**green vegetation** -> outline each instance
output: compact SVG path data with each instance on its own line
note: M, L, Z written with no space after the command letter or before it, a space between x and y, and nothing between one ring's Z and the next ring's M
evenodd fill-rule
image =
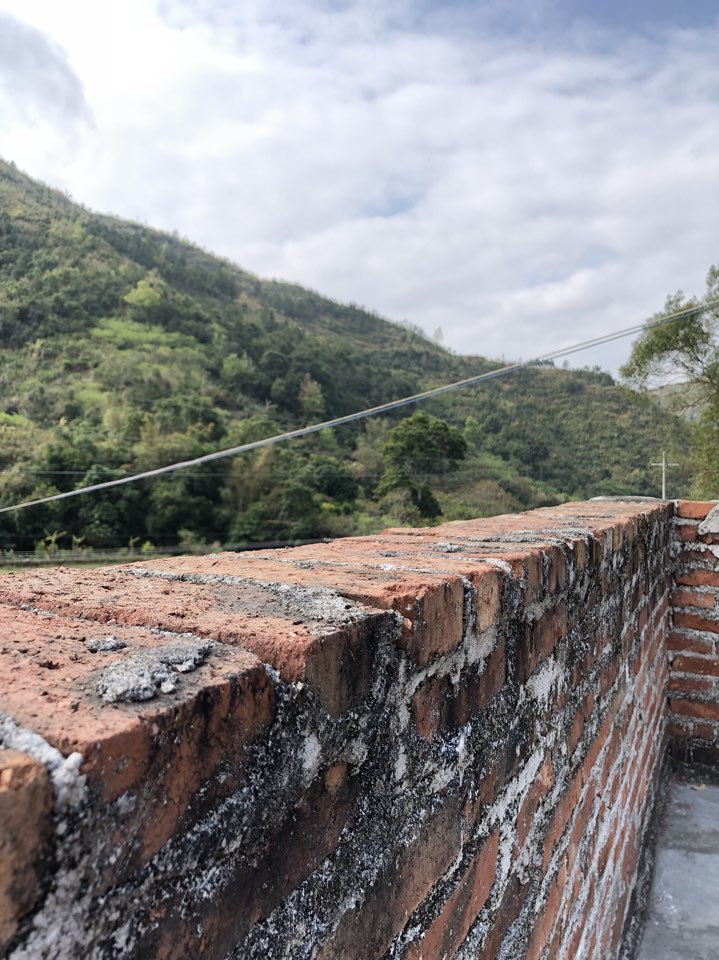
M487 359L455 356L408 325L396 325L357 305L343 305L297 286L260 279L174 236L86 210L0 161L0 504L14 503L183 460L375 405L492 368ZM385 525L491 514L602 494L659 494L659 475L649 464L665 447L674 459L686 459L688 426L600 372L560 370L546 366L457 393L407 411L159 478L0 516L0 549L54 549L227 544L243 541L280 541L371 532ZM690 477L677 475L671 492L685 493Z
M691 465L694 478L692 494L702 498L716 498L719 489L719 310L716 306L688 319L646 330L633 346L630 359L623 370L624 375L637 385L644 386L657 380L675 382L662 390L662 403L691 422ZM705 296L700 300L696 298L685 299L681 291L667 298L664 313L677 312L687 307L716 302L719 298L719 267L713 266L708 270Z

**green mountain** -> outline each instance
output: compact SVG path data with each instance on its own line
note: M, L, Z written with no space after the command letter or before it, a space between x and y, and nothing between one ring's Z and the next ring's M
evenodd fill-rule
M410 326L391 323L365 308L341 304L295 285L261 279L173 235L91 212L0 160L0 505L13 503L182 460L364 408L491 369L488 359L455 356ZM31 549L38 543L114 546L149 540L156 544L277 540L365 532L396 522L426 522L430 515L408 489L387 482L387 440L409 411L157 479L0 516L0 548ZM673 459L686 459L687 425L597 371L558 370L547 366L454 394L422 406L463 432L467 454L456 468L416 449L409 473L417 484L430 485L445 518L516 510L570 498L614 493L659 494L659 475L649 464L667 447ZM685 470L675 477L672 493L685 493L689 479Z

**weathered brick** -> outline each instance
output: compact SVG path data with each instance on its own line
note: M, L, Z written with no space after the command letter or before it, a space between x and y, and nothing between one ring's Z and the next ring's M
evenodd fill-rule
M506 771L506 760L502 758L495 761L483 774L478 781L476 788L466 800L463 809L463 815L471 827L476 826L488 808L496 799L503 785Z
M17 751L0 749L0 953L9 944L22 918L32 910L40 894L40 865L51 835L52 791L45 768L31 757Z
M602 502L549 508L526 516L446 524L432 531L396 531L277 553L172 560L109 573L24 575L0 590L13 614L39 618L18 605L57 611L61 640L42 634L43 655L25 654L25 687L14 683L16 716L63 751L80 748L93 799L112 804L123 790L144 800L129 825L135 847L117 868L109 863L92 896L106 896L113 910L141 874L149 896L117 914L137 917L131 947L137 957L219 956L242 953L244 938L268 937L268 956L274 948L271 925L284 922L284 899L303 884L298 906L322 902L322 927L299 915L297 933L315 957L365 960L389 954L435 957L456 953L482 908L481 957L492 960L510 948L506 933L520 914L515 949L531 913L537 919L531 947L538 957L564 956L578 929L575 905L601 902L606 888L581 872L595 871L601 823L616 837L620 806L638 816L663 743L662 698L667 669L666 525L669 509L649 504ZM88 654L80 625L150 648L165 641L156 628L211 637L218 645L168 700L108 706L87 694L101 658ZM194 825L260 787L264 766L280 742L292 798L286 809L272 801L260 817L265 833L209 865L212 895L191 899L182 860L166 860L167 850L182 852ZM500 824L470 862L466 852L486 828L483 819L550 730L557 730L558 748L526 791L517 816L517 841L525 847L505 890L494 888ZM367 820L390 795L396 808L386 820L386 843L372 854L380 875L362 872L353 909L332 915L326 885L365 834ZM410 710L415 727L427 741L472 719L472 736L424 744L391 713L417 681L417 669L437 672L414 690ZM576 868L549 892L547 911L525 900L542 885L541 852L552 869ZM287 599L297 587L340 611L337 619L317 609L310 619ZM518 692L516 687L555 653L547 682ZM673 727L689 734L719 729L719 723L687 716ZM605 708L609 691L617 695L597 735L589 739L586 721ZM43 682L55 716L32 703L29 688ZM568 784L553 810L545 811L555 777ZM456 777L450 751L472 751L479 741L482 754L464 757ZM624 891L606 900L607 918L624 909ZM672 603L711 594L678 588ZM713 652L710 646L674 648L679 656ZM359 770L339 758L368 750ZM476 623L467 620L469 590L476 590ZM600 608L599 563L610 602ZM565 705L579 695L572 683L583 684L576 716ZM300 739L295 757L283 738L287 732ZM607 874L619 862L617 845L607 856ZM551 815L544 842L533 827ZM360 795L372 780L384 793ZM244 766L249 757L259 760L250 777ZM627 700L627 662L635 672ZM523 646L522 623L535 619ZM377 725L391 736L366 737ZM206 870L189 852L190 870ZM504 660L519 645L517 665ZM580 948L592 950L590 930ZM409 847L397 838L416 834ZM213 861L210 846L200 856Z
M693 501L679 500L677 503L677 508L676 512L677 516L684 519L703 520L714 506L716 506L717 501Z
M678 654L673 657L671 664L673 672L693 674L702 676L719 677L719 657L705 657L682 654Z
M607 661L606 661L600 675L600 692L603 696L610 690L619 674L620 667L620 663L617 656L613 656Z
M545 836L543 850L543 866L546 871L555 849L565 830L570 820L582 793L583 786L580 769L571 780L565 792L560 799L549 822Z
M689 606L706 609L713 609L716 605L716 598L713 594L701 593L696 591L682 590L674 590L671 595L671 603L675 607Z
M671 652L687 652L707 654L712 654L714 651L714 641L705 637L698 637L694 635L686 633L670 632L667 641L667 649Z
M4 674L3 707L21 725L35 731L63 754L81 753L82 771L106 804L127 793L143 796L124 824L128 835L133 834L133 854L118 859L118 869L129 871L155 854L188 816L199 816L204 805L235 788L242 777L244 748L273 721L275 708L275 688L263 664L248 652L219 644L209 649L193 671L175 674L174 688L163 693L158 684L152 698L135 703L131 689L136 670L143 677L144 666L133 667L133 659L146 657L149 664L170 645L194 642L132 627L114 625L110 638L125 648L92 653L93 644L108 641L108 628L82 620L40 615L31 611L0 607L0 664ZM115 665L127 671L130 692L114 701L103 699L101 683ZM231 761L231 774L219 782L215 775Z
M444 583L429 587L418 584L417 593L408 596L395 607L411 625L410 631L404 634L400 643L401 648L420 666L426 665L436 657L450 652L458 646L463 636L464 586L458 577Z
M479 690L478 703L481 709L486 707L494 696L503 689L506 679L506 664L505 643L504 639L500 637L485 663L484 669L479 679Z
M546 758L530 787L519 810L517 820L516 843L518 851L523 846L532 826L538 807L552 786L553 780L554 768L551 758Z
M595 797L593 791L587 791L584 796L575 814L569 838L567 849L567 867L571 871L578 855L593 808Z
M472 574L470 578L476 590L477 620L477 631L482 632L496 623L500 614L503 577L499 570L486 568Z
M476 960L495 960L499 955L502 943L507 932L519 915L526 900L529 890L529 882L523 882L513 874L509 879L499 906L496 912L493 924L486 936Z
M669 703L670 713L675 715L691 717L710 720L719 721L719 702L708 702L697 700L670 698Z
M565 635L567 628L567 613L565 601L560 601L556 606L544 612L538 621L526 623L523 636L518 644L517 663L518 679L520 683L525 683L540 663L552 653L557 642Z
M712 633L719 633L719 620L713 619L700 615L687 612L684 610L674 612L673 622L676 629L693 630Z
M336 592L294 591L281 582L267 583L213 575L216 582L197 582L166 578L176 572L169 565L155 572L160 575L136 576L127 569L85 572L80 583L71 571L60 571L53 577L44 572L14 578L9 586L0 586L0 602L41 608L75 620L82 618L113 629L116 625L193 634L250 651L277 670L287 682L304 682L313 688L328 711L336 714L366 697L377 639L385 631L396 632L392 616L376 609L355 608ZM448 619L437 643L456 643L461 636L461 602L460 598L459 628ZM420 620L426 608L436 612L432 602L422 592L411 595L411 603ZM435 592L455 596L457 587L441 584ZM273 568L277 579L285 572L277 561ZM458 595L464 596L460 582Z
M447 676L434 675L427 678L422 682L413 695L411 707L415 728L422 737L430 739L434 736L439 727L447 724L449 709L449 701L451 694L451 683Z
M683 586L698 586L719 587L719 571L712 569L690 569L681 571L676 574L676 583Z
M614 770L618 760L620 760L624 746L624 738L623 731L615 727L612 733L610 742L603 760L602 767L600 773L600 786L603 794L605 792L608 781Z
M332 765L319 774L287 815L280 827L267 838L253 858L240 856L227 868L225 881L211 898L202 898L195 908L195 914L188 915L181 889L163 899L159 904L137 904L138 919L146 920L147 932L139 941L136 956L167 959L206 955L214 958L226 957L256 924L266 919L277 905L294 890L336 849L340 836L353 812L359 788L358 778L343 776L337 765ZM153 916L153 911L160 911L160 917Z
M315 955L318 960L378 960L386 951L394 937L403 929L412 913L426 898L436 883L447 871L459 852L461 841L461 819L459 802L455 799L447 801L443 807L426 821L418 836L410 846L403 849L389 862L372 887L366 891L362 903L346 912L333 933L323 944Z
M549 567L547 579L547 589L550 594L554 594L564 589L566 581L567 569L565 558L563 551L560 547L555 547L549 553Z
M478 711L485 708L504 685L506 676L506 665L504 640L500 638L486 660L482 672L475 666L463 671L457 684L453 684L448 676L432 675L423 681L413 695L411 708L416 729L425 739L431 739L440 728L454 730L464 725Z
M418 943L410 945L404 954L405 960L437 960L442 957L451 957L462 943L478 914L484 905L495 881L496 864L499 847L499 833L496 829L486 840L451 895L437 918Z
M560 903L565 893L567 882L567 870L563 861L547 894L546 900L539 916L535 922L525 955L525 960L539 960L550 938L551 932L558 920L559 908Z
M689 523L685 524L677 524L674 529L675 535L683 542L689 542L693 543L697 541L698 537L698 523Z
M544 588L543 583L543 553L537 549L528 551L510 562L514 575L524 586L523 598L525 605L529 605L539 598Z
M696 737L697 738L712 741L717 739L717 734L719 730L709 723L694 721L688 718L676 718L667 724L667 732L669 736L683 739Z

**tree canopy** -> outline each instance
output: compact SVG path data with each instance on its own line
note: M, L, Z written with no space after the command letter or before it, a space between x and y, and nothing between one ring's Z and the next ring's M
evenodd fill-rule
M660 326L648 327L635 343L629 360L621 372L629 381L641 386L669 386L672 407L692 417L692 444L693 492L699 496L716 496L719 491L719 304L719 267L712 265L707 274L706 291L702 299L685 298L681 291L667 298L664 310L649 321L689 307L707 305L705 309L687 318Z

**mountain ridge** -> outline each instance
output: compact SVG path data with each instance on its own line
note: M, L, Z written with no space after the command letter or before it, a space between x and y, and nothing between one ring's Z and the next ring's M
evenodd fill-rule
M375 405L492 369L489 359L455 355L410 326L395 324L357 305L344 305L298 285L263 279L176 236L105 214L96 214L0 160L0 503L5 504L194 456ZM401 490L378 494L387 435L399 421L398 415L199 472L198 477L177 475L109 497L81 498L0 518L0 545L24 549L56 535L97 546L122 545L132 538L171 545L185 538L207 542L368 532L390 522L427 522ZM458 470L437 474L426 470L446 517L521 509L593 493L657 493L659 487L648 464L665 445L675 458L686 455L686 427L600 372L535 368L472 391L432 401L426 409L464 431L468 456Z

